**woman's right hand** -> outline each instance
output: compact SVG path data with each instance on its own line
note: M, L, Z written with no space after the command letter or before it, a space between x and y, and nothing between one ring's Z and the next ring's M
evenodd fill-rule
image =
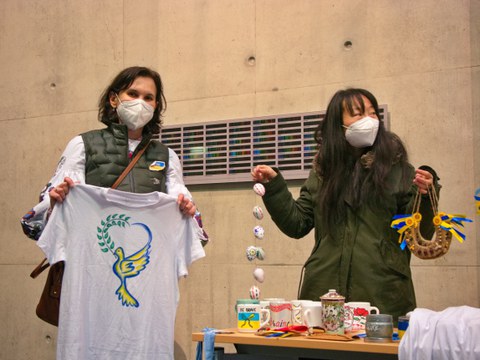
M277 172L270 167L266 165L258 165L252 169L251 173L253 181L257 182L266 183L270 181L272 179L277 176Z
M68 193L69 193L69 189L74 186L74 182L71 178L67 177L65 177L63 182L59 184L49 191L50 201L50 209L53 209L54 206L57 202L62 203L65 199Z

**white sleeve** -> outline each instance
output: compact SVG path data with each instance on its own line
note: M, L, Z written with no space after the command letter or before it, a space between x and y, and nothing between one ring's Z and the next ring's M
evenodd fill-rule
M42 201L50 201L49 199L48 192L54 187L64 181L64 177L69 177L76 183L85 184L85 149L82 137L80 136L75 136L67 145L58 163L54 174L44 189L40 197L41 197Z
M51 189L63 181L65 177L69 177L76 183L85 184L85 147L81 136L75 136L67 145L58 163L54 174L40 193L40 202L31 209L27 214L22 217L21 222L24 233L29 237L37 241L46 223L47 210L50 208L50 200L48 193Z
M179 194L183 194L190 200L192 200L192 196L191 194L185 185L183 179L183 169L177 154L173 150L169 148L169 165L168 165L166 182L167 194L174 196L176 198Z
M85 148L82 136L75 136L67 145L60 159L55 173L50 182L55 185L63 181L64 177L70 177L74 182L84 184L85 182Z
M49 263L52 265L60 261L66 260L65 253L65 239L68 232L65 226L65 222L63 219L63 203L62 206L55 206L55 207L49 220L42 232L41 235L36 244L44 253Z
M185 227L185 231L182 235L182 239L180 242L180 246L179 251L177 257L177 277L186 277L188 274L188 267L195 261L204 257L205 257L205 252L199 238L197 229L198 225L194 218L185 219L186 222Z

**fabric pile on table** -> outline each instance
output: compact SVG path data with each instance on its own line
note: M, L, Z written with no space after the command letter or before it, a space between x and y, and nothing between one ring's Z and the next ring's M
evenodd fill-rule
M430 359L447 359L476 360L480 359L480 309L467 306L462 306L458 307L450 307L440 312L419 308L414 310L410 315L409 326L400 343L399 348L399 360Z

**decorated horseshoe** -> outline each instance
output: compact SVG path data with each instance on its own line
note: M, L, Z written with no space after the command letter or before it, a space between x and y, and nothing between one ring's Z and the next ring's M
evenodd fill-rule
M458 227L463 226L463 222L471 222L473 221L460 214L447 214L443 212L438 212L438 197L433 187L428 189L428 193L434 214L433 223L435 230L434 236L432 240L428 240L423 237L420 232L420 224L422 217L419 211L421 199L419 191L414 199L413 212L411 215L394 215L391 227L397 230L400 235L399 240L401 249L407 248L416 256L422 259L435 259L444 255L448 252L453 235L461 244L466 239L465 235L459 231Z
M420 226L410 228L405 231L405 240L411 253L422 259L435 259L444 255L448 252L452 238L452 234L448 231L444 230L438 226L435 226L435 231L434 238L431 240L424 239L420 232Z

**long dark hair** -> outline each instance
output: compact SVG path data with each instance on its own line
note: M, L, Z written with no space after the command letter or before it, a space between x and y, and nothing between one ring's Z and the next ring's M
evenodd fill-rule
M353 116L355 106L359 106L364 114L365 106L363 97L367 98L373 106L378 118L380 118L380 114L377 100L369 91L362 89L349 88L335 93L327 108L325 118L319 125L314 134L319 149L314 163L314 167L322 182L319 192L318 199L323 221L323 227L326 232L331 232L346 216L345 200L346 196L350 199L354 208L358 208L362 204L366 202L376 205L381 206L382 198L386 195L387 187L386 179L393 165L398 162L402 164L404 177L402 182L404 187L408 188L409 183L406 177L408 164L408 158L406 150L402 142L398 136L386 130L383 121L380 121L377 136L373 145L360 151L354 148L346 141L343 125L343 112L347 111ZM373 161L366 164L366 152Z
M126 89L139 77L145 77L150 78L154 81L156 88L156 99L157 106L155 109L152 119L147 123L143 129L143 134L157 134L160 132L162 121L162 115L166 108L166 100L164 95L163 86L160 75L154 70L144 67L135 66L124 69L117 75L109 86L105 89L100 98L98 106L99 107L98 120L107 125L119 122L118 116L115 110L110 104L110 97L113 93L117 94L121 91Z

